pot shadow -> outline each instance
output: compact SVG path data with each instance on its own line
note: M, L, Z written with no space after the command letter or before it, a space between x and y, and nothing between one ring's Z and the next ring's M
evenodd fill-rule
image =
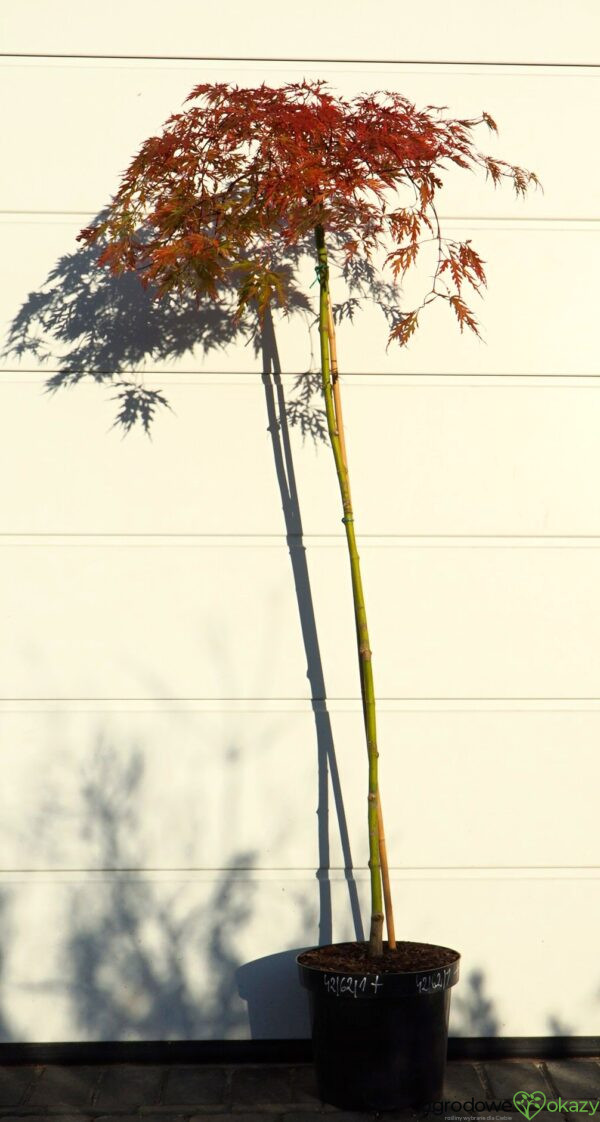
M302 946L248 962L239 967L236 973L236 981L240 997L247 1003L250 1033L252 1040L287 1039L304 1039L310 1037L311 1031L307 996L301 987L296 957L308 947Z

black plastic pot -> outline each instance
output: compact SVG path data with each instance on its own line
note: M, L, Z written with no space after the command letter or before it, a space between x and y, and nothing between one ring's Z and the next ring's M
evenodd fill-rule
M383 1110L422 1105L441 1100L446 1063L450 989L458 981L460 956L448 948L449 966L422 971L373 974L342 974L302 963L302 954L297 958L302 985L309 991L314 1055L319 1093L323 1101L342 1108L358 1110Z

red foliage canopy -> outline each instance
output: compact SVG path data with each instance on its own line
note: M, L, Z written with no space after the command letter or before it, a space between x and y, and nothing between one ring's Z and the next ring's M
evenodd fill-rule
M201 102L169 118L161 135L147 139L123 176L119 190L101 220L78 236L88 244L100 240L104 247L99 260L116 273L134 269L160 296L175 289L217 299L222 289L236 290L239 310L255 302L261 315L272 299L286 306L288 274L278 264L282 250L301 245L318 224L333 235L348 259L370 256L383 246L395 276L402 275L415 263L424 234L438 241L438 264L425 304L438 296L450 301L461 327L478 328L461 295L465 281L476 289L486 283L483 263L468 241L460 244L442 237L435 205L436 193L442 185L439 172L451 165L484 173L495 183L508 178L519 195L537 180L534 174L478 152L471 133L481 123L496 131L495 123L487 113L469 120L451 119L433 105L420 110L395 92L367 93L350 100L334 96L321 80L271 87L243 88L223 83L198 85L187 99ZM419 309L399 316L390 336L405 344L416 328ZM398 188L408 188L408 205L398 206Z

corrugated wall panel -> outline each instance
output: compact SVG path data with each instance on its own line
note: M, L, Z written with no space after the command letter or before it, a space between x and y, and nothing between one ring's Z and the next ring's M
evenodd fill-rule
M24 108L7 116L5 141L19 167L19 177L5 173L0 186L0 209L12 211L78 211L87 219L112 198L120 176L145 138L158 132L171 113L179 111L192 88L203 81L233 82L247 86L325 79L339 93L349 98L367 90L396 89L419 105L445 105L457 117L478 117L484 108L498 121L498 137L482 126L474 133L482 150L535 170L545 187L523 202L509 187L494 190L490 180L451 168L445 170L441 213L456 216L514 216L527 219L546 217L586 218L593 217L598 156L589 139L594 132L599 79L594 69L544 67L539 70L439 64L433 67L395 66L354 67L309 63L284 66L270 62L220 65L199 61L195 63L23 60L1 60L0 87L6 103ZM556 138L568 136L569 151L585 153L585 172L566 173L564 147ZM35 87L35 107L31 106L32 82Z
M4 866L14 872L127 869L186 871L236 869L245 853L248 867L310 871L329 861L333 869L342 869L350 855L360 878L368 859L365 831L364 749L357 705L334 700L311 711L309 703L144 702L114 703L110 708L91 703L1 703L2 738L0 764L5 779L0 796L1 846ZM581 818L593 823L597 796L594 784L600 705L569 702L386 702L381 703L379 730L389 849L397 872L453 868L486 871L533 868L590 868L598 863L598 841L591 845L580 827ZM341 783L327 793L322 783L329 769ZM328 822L317 831L313 811L328 811ZM424 820L440 826L423 830Z
M0 1012L16 1040L38 1039L42 1022L45 1040L88 1040L297 1038L308 1034L306 997L298 985L294 954L318 936L318 916L331 904L333 927L325 920L323 934L341 940L355 937L348 881L336 876L324 901L314 874L295 876L288 871L283 874L141 875L114 876L73 874L8 878L3 884L0 899L5 930L10 937L10 955L5 958L2 990L4 1005ZM567 1034L595 1024L597 975L582 945L565 972L565 948L572 937L573 916L582 920L582 936L594 917L589 903L598 893L597 876L560 871L510 870L506 875L443 873L393 878L404 934L413 939L429 938L463 950L463 979L453 994L452 1031L462 1035L530 1035L532 1023L542 1035ZM360 898L366 908L369 883L361 877Z
M594 825L600 699L598 590L600 378L595 322L598 154L593 145L597 75L589 50L599 26L597 7L581 0L565 14L538 2L498 9L496 23L470 0L428 9L427 24L387 3L320 9L316 38L310 4L299 21L267 2L256 21L234 3L218 8L133 2L96 9L24 0L4 7L3 51L0 73L8 172L0 183L1 313L9 344L0 362L1 589L0 816L0 1038L16 1040L296 1037L308 1032L304 997L294 986L292 949L315 941L360 936L359 901L366 916L365 771L347 573L330 452L295 426L277 428L278 409L297 400L296 376L315 367L316 339L304 317L276 323L282 383L261 379L264 356L222 322L188 307L150 307L133 284L100 284L74 236L108 200L135 150L203 79L249 84L324 77L345 94L387 86L462 116L488 110L502 126L499 139L481 134L482 147L537 171L546 188L525 201L449 172L440 210L453 237L470 237L488 263L489 289L478 312L486 343L461 337L443 309L433 310L408 350L385 350L385 319L372 307L338 331L354 495L372 626L389 840L401 935L458 946L464 955L464 981L453 999L453 1032L469 1035L590 1034L597 1021L597 846ZM140 375L166 392L174 411L160 414L149 439L112 428L116 407L109 384L44 394L44 380L63 369ZM568 972L562 959L576 921L579 954Z
M172 538L167 541L32 540L28 545L17 539L2 547L1 611L5 624L0 666L4 698L232 698L310 698L301 626L314 616L327 695L336 698L356 698L359 688L347 559L341 542L292 546L292 557L283 543L261 539L199 542ZM379 695L388 698L587 698L600 696L600 662L589 654L600 646L600 592L597 542L569 545L524 540L516 548L504 542L463 540L423 542L372 539L361 547L365 583L369 590L370 628Z
M455 375L591 375L598 373L596 338L590 329L595 307L595 256L600 227L599 223L473 221L453 220L446 223L449 238L469 238L488 265L488 290L483 304L474 293L469 303L482 327L482 337L461 335L448 306L433 305L420 315L420 329L405 350L388 344L389 328L378 304L363 299L352 324L344 317L338 328L340 368L351 373L407 373ZM236 331L209 307L175 303L156 306L136 290L132 277L118 283L103 277L97 289L90 274L94 257L78 255L75 237L80 225L12 219L1 226L4 258L16 264L0 281L2 319L12 331L12 347L5 348L1 361L4 370L14 369L17 346L20 370L43 370L50 377L60 366L73 369L164 371L260 372L264 363L242 329ZM280 363L284 372L301 373L314 368L318 360L318 340L309 315L294 312L286 319L277 315L275 325ZM431 261L425 256L421 270L402 299L403 308L417 306L429 289ZM344 302L351 293L336 275L332 285L335 303ZM306 261L303 274L309 292L315 269ZM390 303L395 309L402 298L394 296Z
M296 509L284 509L276 458L279 441L270 434L269 404L277 405L276 386L264 384L259 372L242 375L165 375L147 382L164 389L173 410L158 412L150 440L138 430L124 437L113 425L116 408L111 388L85 384L48 396L38 375L0 374L3 409L0 415L0 472L13 483L0 491L0 521L7 534L111 534L282 535L286 533L343 536L331 451L322 439L303 438L300 427L287 422L297 491ZM371 535L430 536L583 537L600 534L600 502L597 484L600 473L600 378L480 376L342 376L345 424L352 467L357 530L362 541ZM284 399L289 407L299 399L295 375L282 378ZM244 470L234 473L229 464L240 455Z
M562 62L582 64L596 61L591 48L598 34L598 12L591 0L573 0L567 21L562 10L541 0L528 0L527 5L511 0L492 12L474 0L461 0L461 7L450 11L443 0L431 0L426 15L388 0L375 0L367 12L360 0L348 0L341 11L335 4L325 8L314 0L307 0L300 14L296 8L283 8L274 0L265 0L258 19L240 7L238 0L228 0L217 8L208 4L190 5L189 0L173 0L167 12L159 0L131 0L125 5L109 0L99 9L81 8L70 0L58 0L51 8L42 0L24 0L3 10L3 38L5 51L91 55L257 57L273 59L317 57L354 60L400 58L417 61L448 60L537 63Z

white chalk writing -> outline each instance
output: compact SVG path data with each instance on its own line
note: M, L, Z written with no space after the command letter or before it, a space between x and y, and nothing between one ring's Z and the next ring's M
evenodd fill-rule
M333 975L323 974L325 988L332 995L338 997L346 995L356 998L360 995L363 995L371 990L376 994L382 987L382 983L378 975L373 977L365 976L353 976Z
M419 993L432 993L447 988L451 977L451 967L447 967L440 970L430 973L417 976L416 985Z

